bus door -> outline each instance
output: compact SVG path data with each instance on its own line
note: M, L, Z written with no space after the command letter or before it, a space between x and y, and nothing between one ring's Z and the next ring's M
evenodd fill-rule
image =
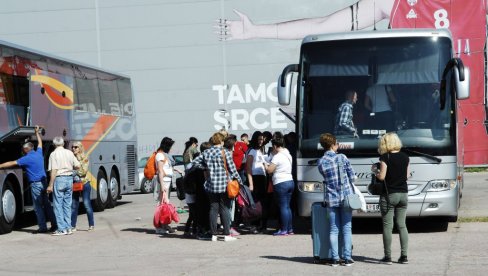
M37 125L42 126L45 130L43 139L50 140L57 136L60 136L69 141L69 128L71 121L72 111L74 106L73 101L74 100L73 77L48 72L37 69L32 69L30 77L30 104L28 112L28 121L30 121L32 126Z

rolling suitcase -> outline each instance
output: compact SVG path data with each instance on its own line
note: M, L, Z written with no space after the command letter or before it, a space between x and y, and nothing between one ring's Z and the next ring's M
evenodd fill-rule
M316 202L312 204L311 211L312 233L313 247L313 251L314 263L327 262L331 260L332 254L330 246L329 231L329 221L328 217L327 210L323 202Z
M324 202L316 202L312 204L311 211L312 230L313 250L314 263L329 263L332 259L332 253L330 243L329 234L330 230L329 218L326 207ZM343 245L341 235L339 232L339 253L343 249Z

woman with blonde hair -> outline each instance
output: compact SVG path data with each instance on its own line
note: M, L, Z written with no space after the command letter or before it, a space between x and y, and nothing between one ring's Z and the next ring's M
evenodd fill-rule
M400 151L402 147L401 141L396 133L390 132L382 136L379 141L378 151L380 154L380 168L376 174L377 179L385 182L386 189L380 197L380 208L383 225L383 235L384 257L380 261L386 264L391 264L391 246L394 217L396 226L400 235L401 254L398 263L407 264L408 262L407 254L408 250L408 231L406 225L406 215L408 203L408 189L407 180L409 172L409 159L408 155Z
M83 191L73 192L72 202L72 206L71 223L72 231L76 231L77 217L78 216L79 200L80 196L82 196L84 205L86 212L88 220L88 231L94 230L94 219L93 210L91 205L91 201L90 197L91 193L91 188L90 181L86 177L89 167L89 161L83 146L81 142L77 141L72 144L72 150L75 156L80 163L80 168L75 172L80 179L83 184Z

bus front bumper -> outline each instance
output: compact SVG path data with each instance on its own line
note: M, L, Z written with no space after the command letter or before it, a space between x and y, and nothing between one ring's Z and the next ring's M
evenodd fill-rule
M416 195L409 195L408 201L407 217L455 217L458 215L459 199L459 192L456 186L455 189L437 192L423 192ZM298 216L309 217L311 214L311 205L315 202L322 202L324 199L322 193L314 193L300 192L297 200L298 206ZM367 205L367 212L354 212L353 217L380 217L379 204L378 206L379 196L372 196L364 194Z

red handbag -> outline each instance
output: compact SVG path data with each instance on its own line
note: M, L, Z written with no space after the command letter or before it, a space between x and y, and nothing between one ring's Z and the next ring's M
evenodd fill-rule
M82 182L74 182L73 184L72 191L74 192L78 192L83 190L84 183Z
M169 224L173 221L176 223L180 222L179 221L179 217L177 212L175 206L170 203L164 203L157 206L154 215L153 220L153 224L156 228L160 227L161 224Z

